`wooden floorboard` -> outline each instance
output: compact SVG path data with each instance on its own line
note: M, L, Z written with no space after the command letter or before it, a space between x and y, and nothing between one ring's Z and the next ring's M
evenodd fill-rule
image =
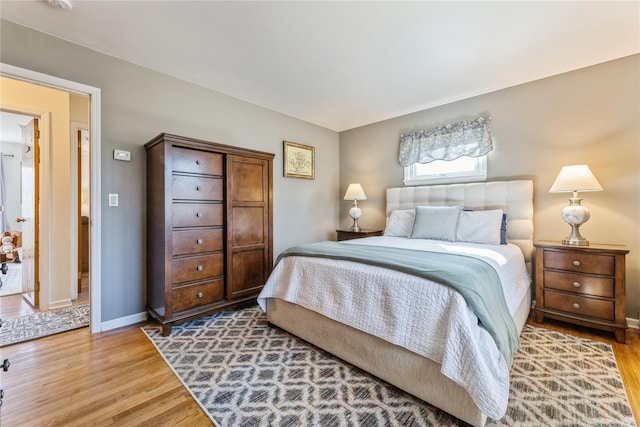
M98 334L89 334L88 327L0 349L0 359L10 358L11 366L8 372L0 372L0 383L5 392L4 402L0 409L0 423L3 427L26 426L124 426L137 425L162 426L208 426L212 423L164 361L150 341L137 325ZM636 420L640 420L640 334L638 330L627 330L627 344L617 344L610 333L601 333L549 320L542 325L530 322L534 325L602 341L612 344Z

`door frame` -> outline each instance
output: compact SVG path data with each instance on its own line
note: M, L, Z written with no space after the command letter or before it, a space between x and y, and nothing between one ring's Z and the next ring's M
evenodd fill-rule
M83 84L22 68L0 62L0 75L17 80L42 85L69 92L88 95L90 100L90 121L89 125L90 135L90 175L91 179L90 190L90 266L90 333L102 332L101 317L101 195L100 188L101 164L101 142L100 138L101 132L101 89ZM47 218L40 218L51 222L50 211ZM71 206L71 212L75 212L78 208Z

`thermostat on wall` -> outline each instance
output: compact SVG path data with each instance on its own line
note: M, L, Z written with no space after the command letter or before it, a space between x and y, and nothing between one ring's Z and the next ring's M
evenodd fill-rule
M131 159L131 154L129 151L119 150L115 149L113 155L115 160L130 161Z

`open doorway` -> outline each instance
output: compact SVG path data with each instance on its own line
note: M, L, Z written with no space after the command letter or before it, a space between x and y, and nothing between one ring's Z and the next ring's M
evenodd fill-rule
M71 227L77 229L77 238L70 244L71 252L69 257L70 279L66 298L59 298L56 306L39 303L39 287L38 256L32 256L39 252L37 233L39 226L38 214L41 209L35 208L36 214L29 213L29 200L40 200L38 180L32 179L39 173L33 164L34 152L38 150L38 137L34 146L33 135L29 146L29 133L39 135L38 125L40 118L18 112L0 111L2 126L0 133L0 194L0 235L4 243L0 248L0 259L2 268L0 292L0 318L7 320L55 308L88 304L90 284L90 247L89 242L90 202L90 146L88 125L89 117L89 97L69 93L69 113L71 128L68 144L58 144L56 149L70 152L70 163L77 166L69 168L71 174L68 199L78 207L70 211L76 212L76 218L70 221ZM54 258L61 260L65 258L56 253ZM64 189L56 188L57 197ZM45 140L41 143L52 145L51 141ZM45 192L50 186L44 185Z

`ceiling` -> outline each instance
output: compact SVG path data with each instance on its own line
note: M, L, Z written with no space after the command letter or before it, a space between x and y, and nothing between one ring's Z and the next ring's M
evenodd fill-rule
M640 52L640 1L517 2L449 1L402 2L332 1L323 2L163 1L72 1L72 11L51 8L46 0L28 1L1 0L0 17L107 54L336 131L341 131L626 56Z

